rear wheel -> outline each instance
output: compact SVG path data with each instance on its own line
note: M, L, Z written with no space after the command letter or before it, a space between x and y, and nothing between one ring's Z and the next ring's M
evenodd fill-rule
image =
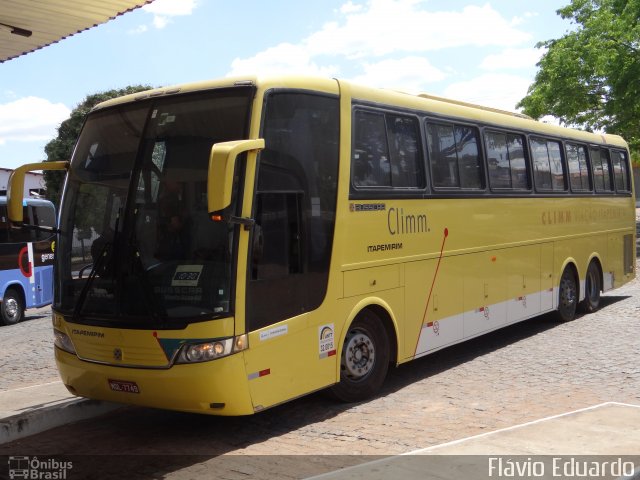
M589 265L586 275L585 282L585 299L580 304L580 310L585 313L592 313L598 309L600 302L600 297L602 288L600 272L596 262L592 261Z
M8 288L5 293L1 304L0 305L0 322L5 325L10 325L15 324L21 321L24 315L24 302L19 292L13 288Z
M559 292L559 301L557 313L558 320L565 322L573 320L576 312L578 297L577 283L572 268L565 268L560 281Z
M378 391L384 382L388 370L390 351L389 340L385 329L377 315L366 310L360 314L351 325L346 335L341 355L340 376L340 381L330 389L332 394L340 400L347 402L357 402L371 397Z

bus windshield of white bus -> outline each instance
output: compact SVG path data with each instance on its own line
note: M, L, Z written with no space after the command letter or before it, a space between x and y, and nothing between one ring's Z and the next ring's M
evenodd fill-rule
M237 87L206 92L154 98L109 107L89 115L78 142L69 171L60 218L60 237L56 260L58 286L55 301L55 309L85 323L174 328L179 323L226 316L231 312L232 265L235 254L234 227L226 223L211 221L207 211L207 176L210 152L215 143L246 138L253 87Z

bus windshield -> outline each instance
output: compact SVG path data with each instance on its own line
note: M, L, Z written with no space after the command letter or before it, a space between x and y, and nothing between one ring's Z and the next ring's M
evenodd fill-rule
M176 324L227 316L231 311L232 266L234 255L234 228L227 224L210 221L207 210L207 174L210 151L214 143L246 138L252 89L247 86L204 93L187 94L123 104L97 111L89 116L78 141L69 172L60 214L60 239L56 257L58 287L55 300L55 308L72 316L77 323L117 324L122 327L175 328Z

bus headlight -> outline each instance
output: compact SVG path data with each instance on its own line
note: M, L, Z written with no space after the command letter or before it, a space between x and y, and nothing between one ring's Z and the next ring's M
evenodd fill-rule
M248 343L247 334L244 335L200 343L189 343L184 345L181 349L175 364L196 363L210 361L239 352L248 348Z
M69 336L66 334L54 328L54 345L60 349L72 354L76 354L75 348Z

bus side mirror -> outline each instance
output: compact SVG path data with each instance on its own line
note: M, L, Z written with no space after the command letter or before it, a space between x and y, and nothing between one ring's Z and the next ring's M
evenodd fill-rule
M23 224L23 208L24 188L25 176L27 172L38 170L65 170L69 168L69 161L56 161L54 162L45 162L26 164L15 169L9 177L7 192L7 206L9 221L15 224Z
M233 178L237 156L244 152L258 151L265 148L265 143L264 139L251 139L217 143L213 145L210 156L209 163L207 192L208 200L208 211L212 218L222 216L222 212L231 204L231 198L233 186Z

